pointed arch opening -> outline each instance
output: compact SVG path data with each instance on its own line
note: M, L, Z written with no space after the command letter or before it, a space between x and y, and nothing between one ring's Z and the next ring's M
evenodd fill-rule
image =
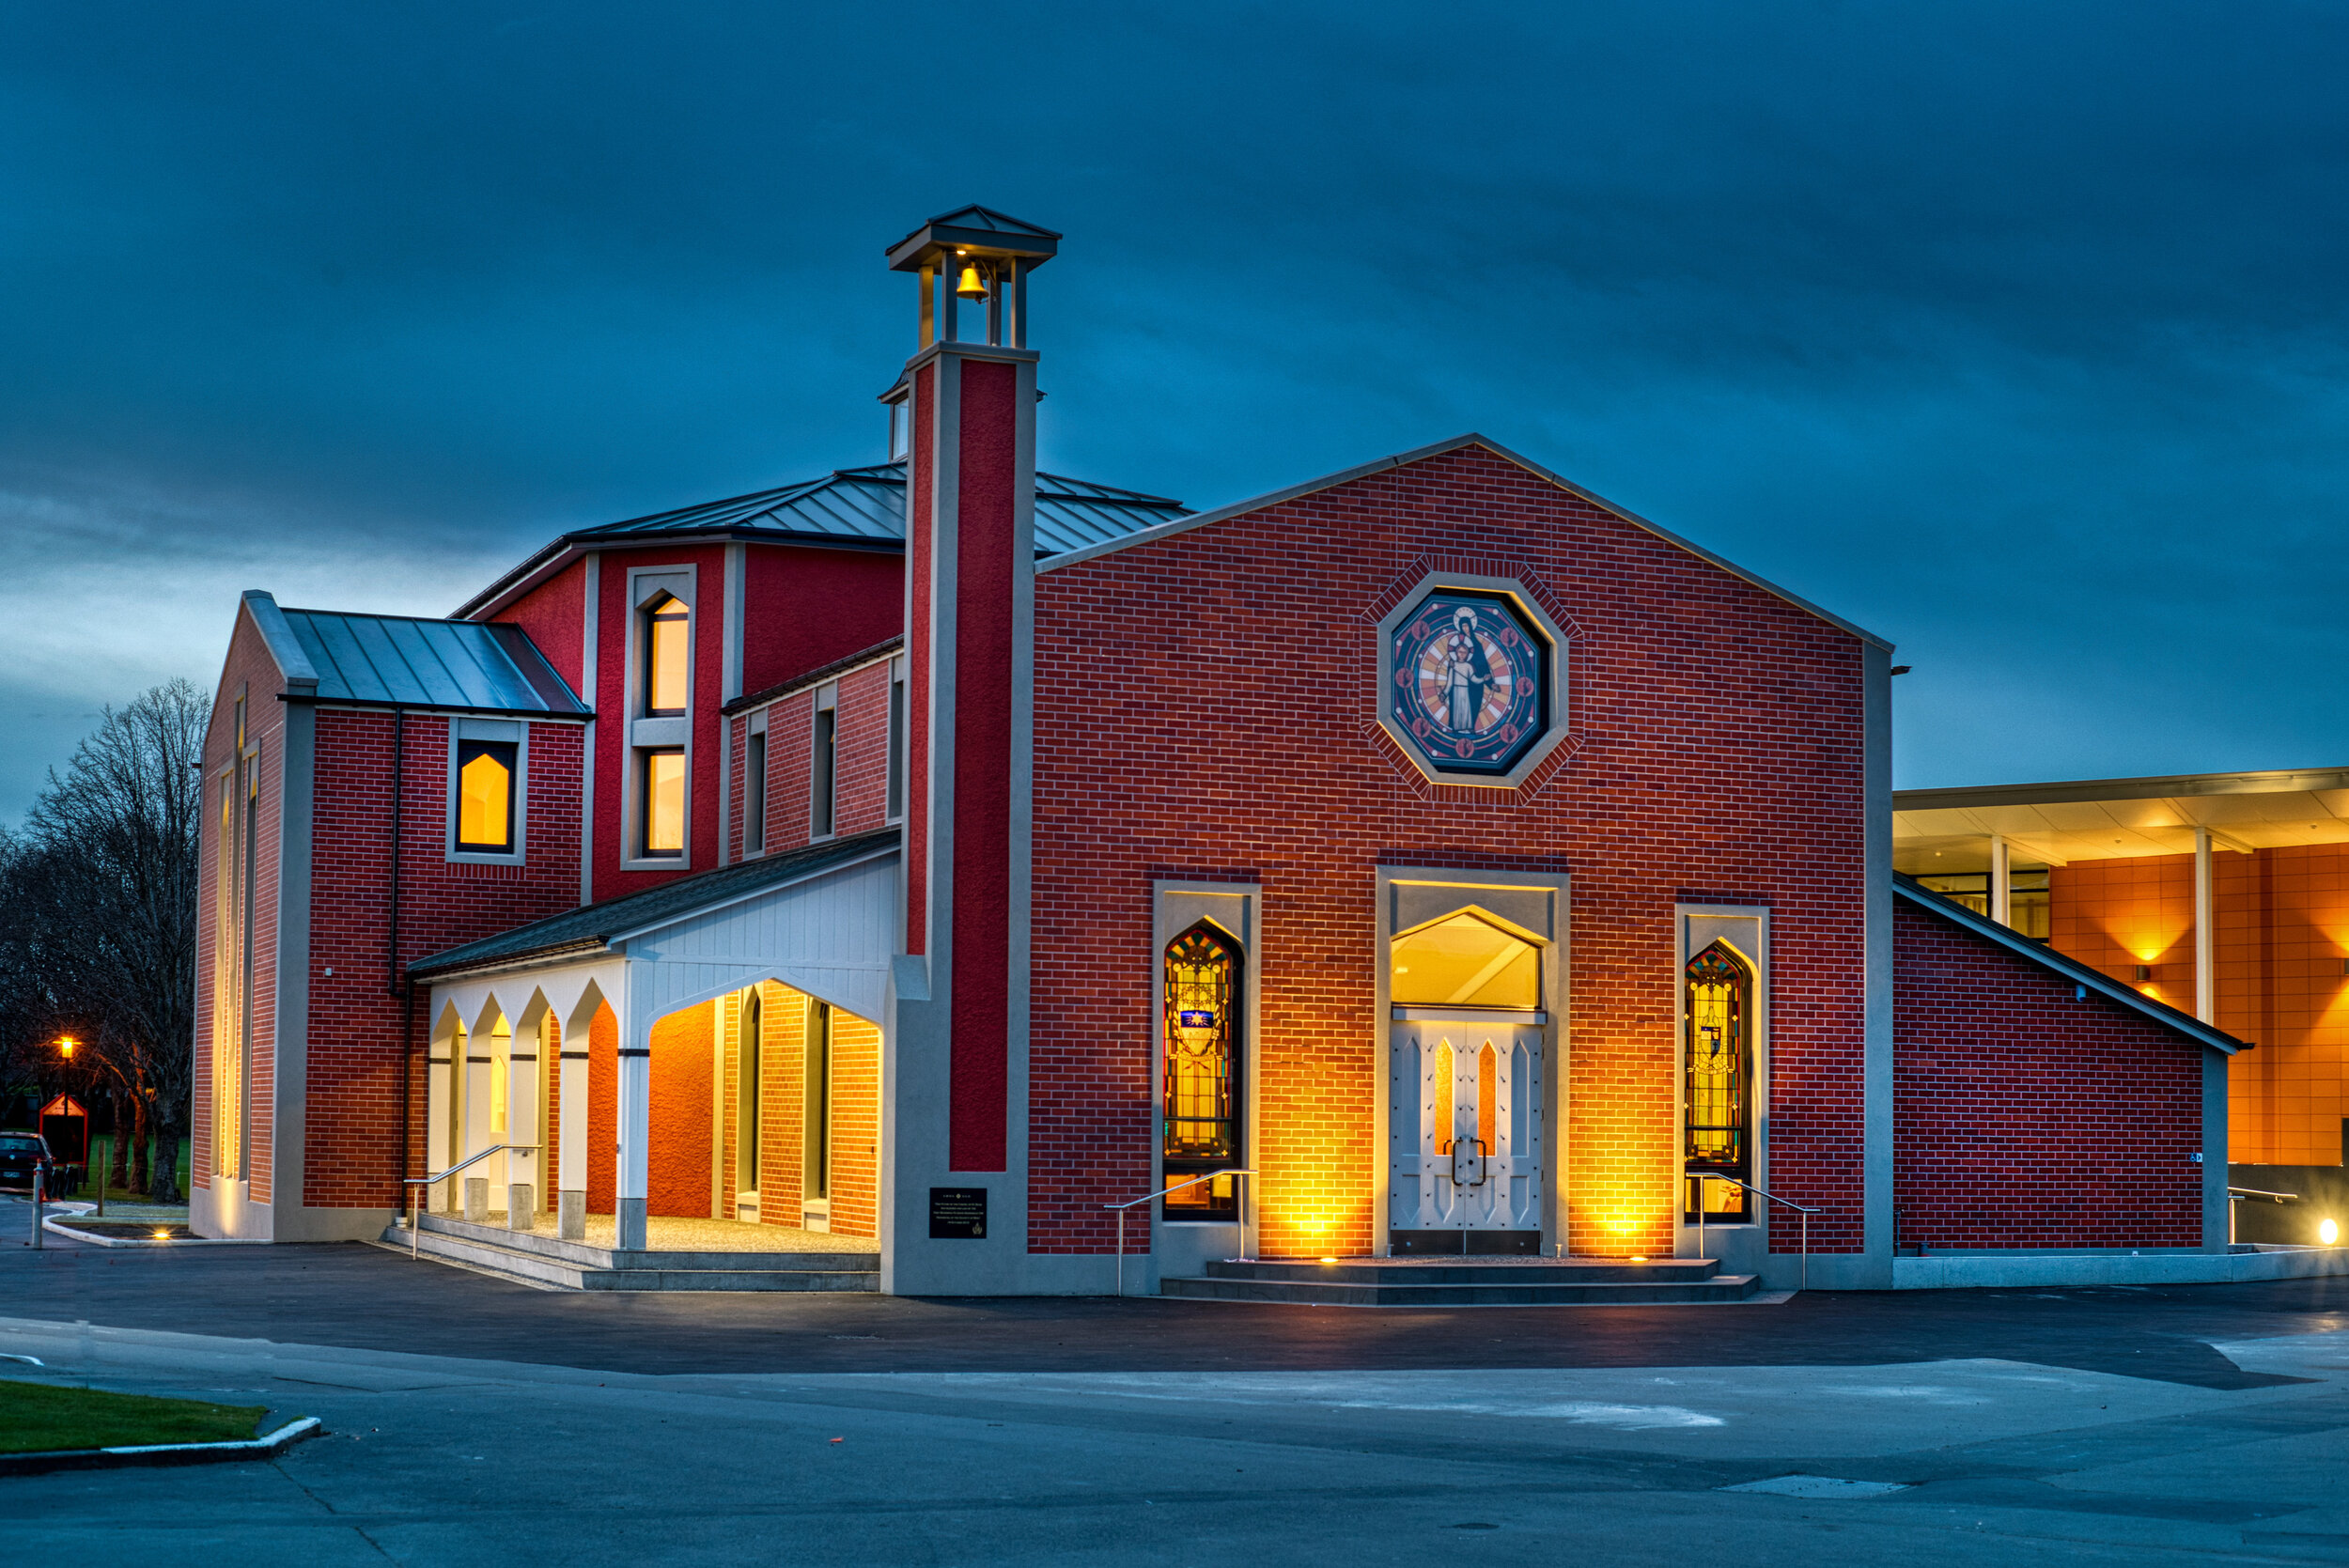
M1736 1223L1751 1219L1751 1196L1738 1184L1752 1181L1753 970L1750 964L1724 941L1716 940L1690 958L1684 970L1685 1066L1684 1094L1684 1218L1687 1222Z
M1237 939L1211 922L1201 919L1173 939L1162 954L1162 1169L1164 1185L1241 1166L1242 953ZM1226 1176L1194 1184L1161 1200L1167 1220L1232 1221L1238 1219L1238 1178Z

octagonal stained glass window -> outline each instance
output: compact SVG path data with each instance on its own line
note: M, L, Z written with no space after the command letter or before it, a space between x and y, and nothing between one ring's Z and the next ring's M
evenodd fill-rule
M1389 632L1386 649L1389 725L1414 743L1436 771L1477 775L1506 775L1545 735L1550 726L1553 694L1547 689L1552 665L1549 642L1508 597L1466 589L1438 588L1425 595Z

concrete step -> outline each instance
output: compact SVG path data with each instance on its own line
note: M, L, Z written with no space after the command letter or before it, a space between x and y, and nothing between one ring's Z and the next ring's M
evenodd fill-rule
M1355 1284L1464 1285L1701 1283L1718 1277L1720 1265L1715 1259L1661 1259L1651 1262L1529 1259L1506 1261L1344 1258L1330 1263L1303 1260L1231 1259L1207 1261L1203 1272L1210 1278Z
M1760 1289L1757 1275L1721 1275L1715 1260L1664 1260L1652 1264L1533 1260L1512 1264L1436 1264L1372 1259L1349 1259L1329 1264L1247 1260L1211 1261L1204 1276L1162 1280L1160 1295L1179 1298L1398 1308L1734 1302L1749 1298Z
M548 1288L596 1291L695 1291L871 1292L879 1289L879 1254L863 1252L661 1252L600 1249L531 1233L520 1233L429 1215L412 1236L404 1226L387 1227L381 1239L386 1246L412 1250L418 1257L451 1263Z

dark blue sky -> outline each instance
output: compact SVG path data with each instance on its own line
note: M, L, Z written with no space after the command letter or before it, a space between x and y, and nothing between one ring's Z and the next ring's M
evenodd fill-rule
M175 674L212 685L238 588L271 587L285 603L437 613L558 529L749 490L879 457L879 394L911 347L911 286L883 270L880 249L930 213L975 199L1067 233L1035 296L1045 467L1211 505L1474 428L1899 642L1897 782L1916 785L2349 762L2349 7L2304 5L1638 4L1269 7L21 4L0 9L0 521L15 549L16 613L0 618L0 819L11 818L101 704Z

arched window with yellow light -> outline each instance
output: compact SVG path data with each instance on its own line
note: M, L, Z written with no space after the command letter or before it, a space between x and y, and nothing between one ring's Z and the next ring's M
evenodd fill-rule
M1162 1185L1243 1166L1240 1128L1242 953L1236 939L1204 919L1175 937L1164 950L1162 970ZM1239 1178L1224 1176L1191 1185L1161 1200L1167 1220L1237 1221Z
M1736 1183L1752 1181L1753 970L1727 943L1716 940L1687 962L1683 978L1686 1056L1684 1086L1684 1219L1735 1224L1752 1218L1750 1195Z

